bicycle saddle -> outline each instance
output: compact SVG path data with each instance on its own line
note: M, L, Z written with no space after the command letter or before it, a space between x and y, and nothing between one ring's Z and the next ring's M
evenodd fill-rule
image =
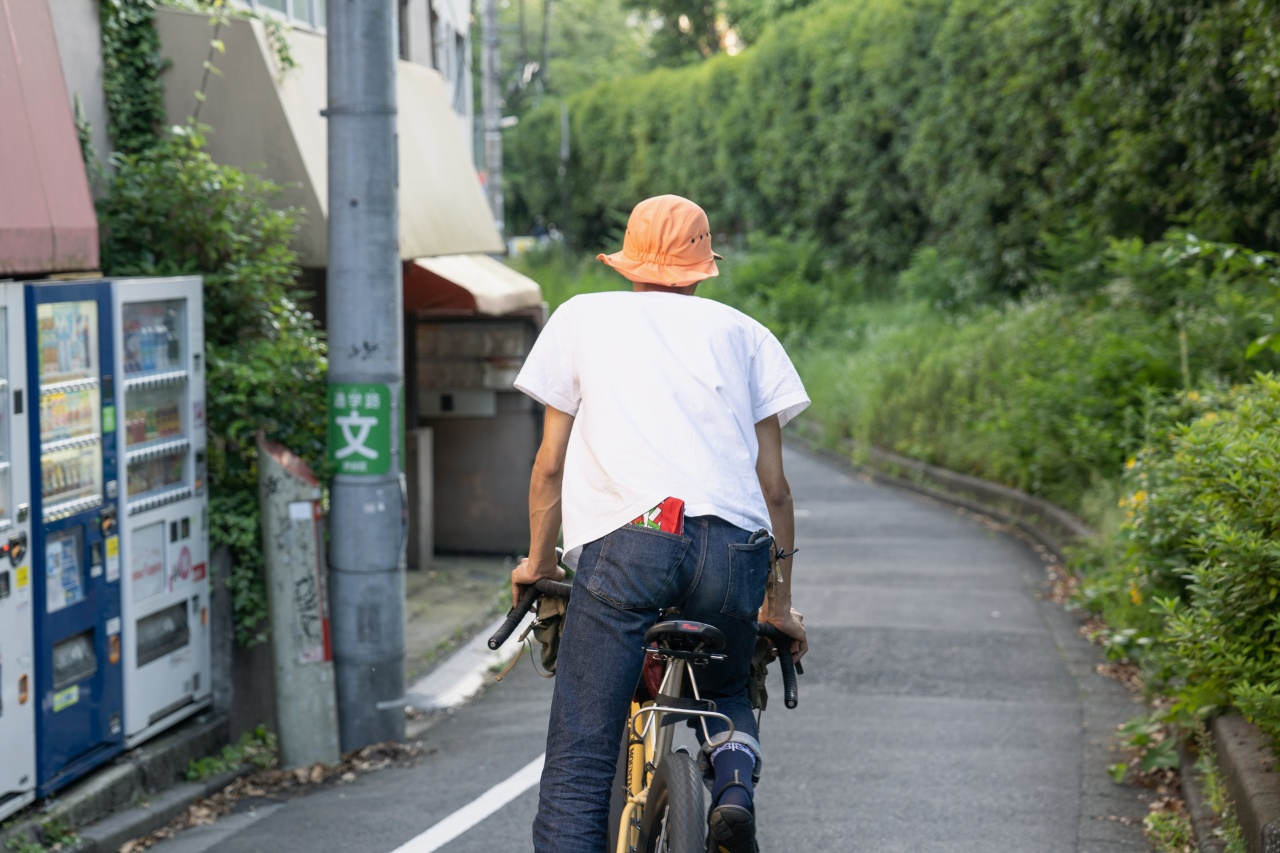
M725 640L723 633L717 628L709 624L683 619L674 619L656 623L645 633L644 642L646 646L653 646L662 651L676 651L706 653L718 652L724 648Z

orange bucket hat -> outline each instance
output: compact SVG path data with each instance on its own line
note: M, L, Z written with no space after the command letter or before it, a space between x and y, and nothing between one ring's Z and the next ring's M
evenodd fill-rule
M656 284L674 287L686 286L719 274L715 260L722 257L712 251L709 224L704 210L694 202L681 196L668 194L648 198L638 203L630 214L621 251L610 254L598 254L597 258L632 282Z

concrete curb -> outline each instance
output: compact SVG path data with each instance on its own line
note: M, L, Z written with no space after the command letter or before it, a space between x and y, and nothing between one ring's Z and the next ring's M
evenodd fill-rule
M1275 756L1268 741L1257 728L1235 713L1215 718L1212 727L1219 765L1250 853L1280 853L1280 775L1277 771Z
M974 511L1015 527L1061 558L1072 543L1092 538L1095 534L1082 520L1055 505L1012 488L948 470L876 448L859 447L849 440L840 441L838 449L826 448L810 430L800 434L794 443L810 452L844 465L858 468L878 482L906 489Z
M83 845L77 848L77 853L116 853L126 842L147 835L163 827L195 803L219 791L250 771L248 767L216 775L200 782L187 782L168 789L133 807L100 820L78 831Z
M1196 758L1184 747L1179 748L1179 766L1184 800L1187 806L1200 853L1224 853L1225 847L1223 840L1212 833L1217 820L1202 791L1196 768Z
M788 437L788 443L830 460L859 469L878 482L900 487L995 518L1002 523L1011 524L1061 558L1072 543L1094 538L1097 534L1077 517L1045 501L1011 488L951 471L876 448L859 447L847 439L837 443L837 450L826 446L812 428ZM1218 764L1229 792L1250 853L1280 853L1280 777L1270 742L1256 727L1234 714L1217 717L1212 724ZM1194 821L1199 849L1208 853L1218 849L1205 821ZM1182 776L1186 802L1203 803L1193 778L1190 791L1186 785L1192 774L1185 771Z
M229 740L227 716L205 713L131 751L40 804L0 832L0 849L7 849L10 840L38 841L41 825L53 821L75 830L81 841L74 851L115 851L125 840L149 833L205 794L204 790L219 779L203 783L185 783L187 762L219 751ZM99 837L107 844L118 838L116 846L101 846ZM161 822L156 821L163 810L166 815ZM228 783L229 779L218 784L214 791Z

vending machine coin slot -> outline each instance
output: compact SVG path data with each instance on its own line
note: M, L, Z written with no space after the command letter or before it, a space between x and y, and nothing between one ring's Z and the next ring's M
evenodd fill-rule
M25 556L27 552L27 536L24 531L16 536L10 538L6 546L7 551L11 564L15 566L19 564Z
M115 511L114 507L107 507L102 511L100 521L101 532L104 537L109 537L115 532L117 523L115 516Z
M91 577L98 577L102 574L104 562L103 557L103 550L101 542L95 542L91 544L91 558L90 562L91 568Z

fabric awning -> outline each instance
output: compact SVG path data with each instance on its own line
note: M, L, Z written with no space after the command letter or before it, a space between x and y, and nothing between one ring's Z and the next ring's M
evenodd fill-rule
M0 275L32 274L94 270L99 264L97 223L65 84L48 4L26 0L0 0L0 155Z
M404 299L406 312L427 310L498 316L539 307L542 302L541 289L537 283L495 259L483 254L460 254L417 259L404 265Z
M326 107L326 39L319 34L286 28L285 33L296 68L281 71L260 22L234 19L216 35L226 49L213 60L222 74L209 75L205 100L200 106L199 121L209 125L208 148L214 160L255 171L285 187L280 203L299 206L305 212L297 244L303 267L327 266L327 130L321 111ZM500 252L504 246L484 197L461 126L451 108L446 86L438 72L403 60L397 66L400 215L399 255L404 259L446 254ZM167 117L180 124L195 111L213 32L206 16L160 6L156 19L164 56L174 64L164 76Z

